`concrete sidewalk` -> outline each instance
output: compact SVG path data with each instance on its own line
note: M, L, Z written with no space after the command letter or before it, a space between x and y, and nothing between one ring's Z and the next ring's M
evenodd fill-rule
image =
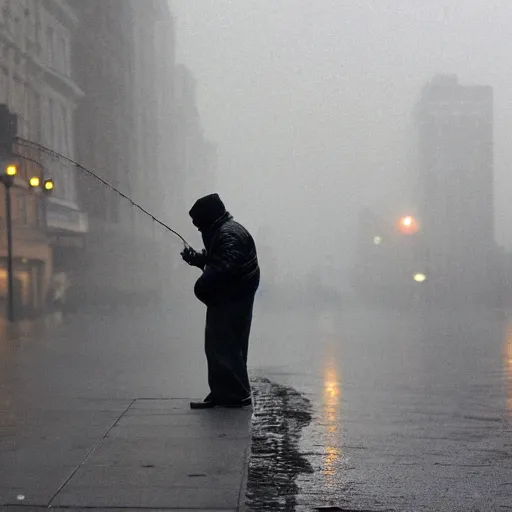
M242 510L245 499L245 482L251 438L250 432L252 409L218 409L192 412L186 399L169 399L105 400L77 399L72 403L53 404L52 409L32 407L26 408L29 413L0 419L0 510L40 511L50 507L54 510L109 509L199 510L232 511Z

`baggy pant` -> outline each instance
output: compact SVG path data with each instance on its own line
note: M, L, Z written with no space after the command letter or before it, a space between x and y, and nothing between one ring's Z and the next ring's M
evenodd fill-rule
M250 396L251 390L247 370L248 347L253 313L254 295L248 297L229 302L208 306L206 318L205 341L205 347L208 369L208 380L213 400L220 404L227 405L236 403Z

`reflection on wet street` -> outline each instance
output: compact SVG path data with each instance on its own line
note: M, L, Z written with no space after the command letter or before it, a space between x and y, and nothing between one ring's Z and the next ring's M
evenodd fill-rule
M338 483L337 463L341 455L341 451L338 445L340 421L340 385L336 369L333 362L329 361L326 366L324 385L323 416L323 421L325 428L325 452L323 473L330 489Z
M512 325L508 325L507 334L504 354L506 385L507 391L507 395L508 411L512 417Z
M394 511L494 511L511 509L512 497L512 319L484 309L454 312L441 310L389 311L363 308L333 309L308 308L256 311L249 357L256 404L253 418L252 451L248 479L248 502L252 511L310 511L318 507L338 507L343 510ZM133 397L201 396L206 386L201 322L192 322L197 312L182 313L179 323L172 314L134 311L114 318L99 315L47 319L45 324L20 324L15 331L5 332L0 347L0 406L5 450L12 451L20 440L38 441L47 452L59 444L64 431L87 436L90 425L79 415L63 415L59 410L76 411L84 400L110 422L110 412L101 405L105 399L121 408ZM52 419L48 432L37 432L38 414Z
M482 309L455 313L437 310L402 313L353 308L345 311L310 311L306 314L285 314L278 323L268 311L256 329L253 347L254 373L302 394L312 403L312 420L301 433L299 450L314 469L297 475L296 508L287 510L308 511L318 507L338 507L343 510L450 511L492 511L512 509L512 327L494 312ZM283 344L275 344L276 333L267 328L280 324L278 335Z

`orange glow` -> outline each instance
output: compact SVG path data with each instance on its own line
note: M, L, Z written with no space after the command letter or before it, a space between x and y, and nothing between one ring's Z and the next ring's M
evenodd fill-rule
M325 452L323 464L323 474L328 479L330 484L335 484L337 480L337 463L341 455L341 451L338 447L341 442L339 429L340 417L340 404L341 392L339 378L337 372L337 362L333 360L324 368L323 413L323 421L325 432Z
M507 332L507 336L505 348L504 353L504 367L506 383L507 395L507 402L508 410L512 416L512 325L509 325Z
M398 224L399 231L403 234L407 235L411 235L417 233L419 229L418 221L412 216L408 215L403 217L399 221L399 226Z
M324 461L324 469L323 474L330 479L336 478L336 464L341 454L339 449L330 446L326 448L326 453Z

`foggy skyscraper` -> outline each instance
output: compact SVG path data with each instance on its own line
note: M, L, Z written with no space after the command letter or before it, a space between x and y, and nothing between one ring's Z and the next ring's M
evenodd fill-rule
M431 278L440 289L457 287L470 282L478 288L485 283L494 252L493 151L493 92L490 86L462 86L455 75L436 76L423 90L417 109L419 169L418 194L421 228Z

